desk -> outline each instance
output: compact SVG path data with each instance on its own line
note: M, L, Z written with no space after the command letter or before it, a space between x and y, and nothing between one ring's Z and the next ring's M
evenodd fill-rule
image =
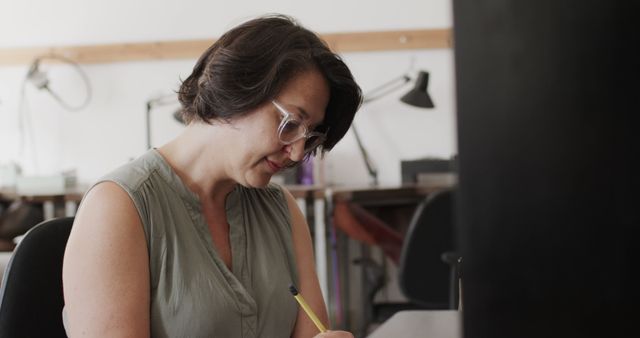
M12 188L0 188L0 199L13 200L22 200L29 203L42 203L43 207L43 214L45 220L56 217L55 210L56 204L63 204L65 209L64 216L74 216L79 203L84 195L85 189L84 187L74 187L58 193L43 193L21 194Z
M397 338L413 338L418 337L441 338L462 338L462 330L461 315L458 311L452 310L434 311L436 310L428 310L424 311L402 311L397 313L375 330L368 338L386 338L390 337Z

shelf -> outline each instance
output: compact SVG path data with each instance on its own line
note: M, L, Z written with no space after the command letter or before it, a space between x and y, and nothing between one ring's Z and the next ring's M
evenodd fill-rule
M39 47L7 48L0 48L0 65L15 65L28 64L38 56L54 54L63 56L83 64L152 60L185 59L197 59L203 51L211 45L214 40L203 39L195 40L167 41L77 46ZM406 30L325 34L321 36L336 53L416 49L429 49L452 48L452 35L450 29L425 29L423 30Z

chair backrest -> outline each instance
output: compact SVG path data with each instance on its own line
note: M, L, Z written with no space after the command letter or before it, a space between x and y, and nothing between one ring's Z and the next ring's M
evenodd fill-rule
M0 337L67 337L62 323L62 310L64 305L62 285L62 265L64 252L73 222L72 216L44 221L29 230L16 248L5 270L0 293Z
M454 249L453 215L452 190L444 190L428 195L417 207L404 240L399 265L399 286L407 298L414 302L432 309L450 309L451 267L441 259L443 254Z

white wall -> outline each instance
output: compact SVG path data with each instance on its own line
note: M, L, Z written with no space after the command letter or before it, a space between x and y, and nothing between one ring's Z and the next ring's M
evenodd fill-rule
M74 45L182 39L215 38L231 27L255 15L277 11L294 16L305 26L320 33L403 29L448 28L452 26L450 0L399 0L373 4L356 0L300 1L286 0L225 2L197 0L165 1L139 0L135 1L113 0L0 0L0 48L27 46ZM177 89L180 78L187 77L194 60L126 62L82 66L90 78L93 88L93 98L87 109L79 112L66 112L47 94L27 84L25 94L32 126L35 147L30 145L21 151L18 123L20 88L28 66L0 66L0 164L18 161L27 174L48 174L75 168L81 181L90 181L145 151L144 116L145 102L152 97ZM410 86L363 107L355 119L362 137L379 169L381 184L400 183L400 160L431 156L447 157L456 152L455 137L453 63L452 49L432 50L350 53L342 54L365 93L370 90L407 71L427 70L431 73L430 92L436 105L435 109L423 110L407 106L397 100ZM327 180L333 183L365 184L369 180L352 135L348 134L327 158ZM82 83L69 66L47 65L52 86L73 103L80 103L84 94ZM152 123L153 145L159 146L182 128L169 117L176 105L154 109Z

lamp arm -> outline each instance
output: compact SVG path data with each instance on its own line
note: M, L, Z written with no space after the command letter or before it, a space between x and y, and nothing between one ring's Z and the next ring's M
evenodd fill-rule
M151 141L150 114L152 109L152 105L151 101L147 101L146 106L145 118L146 138L146 149L150 149L151 147Z
M369 103L385 96L395 91L403 86L412 79L407 74L403 74L375 88L368 93L363 100L363 105ZM356 139L357 144L366 166L369 174L372 179L374 187L378 185L378 172L372 160L369 156L363 144L355 126L355 123L352 123L351 128Z
M174 93L170 94L160 95L154 98L150 99L146 101L145 123L146 133L146 149L151 149L151 128L150 124L151 112L154 108L152 107L169 105L177 102L177 100Z
M355 137L360 151L363 158L369 174L373 180L372 185L377 186L378 184L378 173L376 168L368 154L362 142L355 126L356 125L352 123L351 128Z
M369 103L385 96L391 93L400 88L412 79L408 75L404 74L391 80L377 87L372 90L365 96L363 100L363 104Z

